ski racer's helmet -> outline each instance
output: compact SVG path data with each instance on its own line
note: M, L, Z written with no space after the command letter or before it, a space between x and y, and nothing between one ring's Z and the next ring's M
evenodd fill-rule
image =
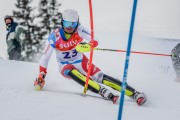
M77 12L78 11L76 11L72 9L69 9L65 10L62 14L62 19L66 21L74 22L78 22L79 20L79 16Z
M79 16L77 12L78 11L76 11L72 9L69 9L65 10L62 14L62 19L61 23L62 27L67 27L65 28L71 27L77 29L79 22Z

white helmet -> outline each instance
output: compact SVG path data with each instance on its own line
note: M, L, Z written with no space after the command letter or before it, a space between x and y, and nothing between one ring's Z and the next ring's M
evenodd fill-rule
M74 22L78 22L79 20L79 16L77 12L78 11L76 11L72 9L69 9L65 10L62 14L62 20Z

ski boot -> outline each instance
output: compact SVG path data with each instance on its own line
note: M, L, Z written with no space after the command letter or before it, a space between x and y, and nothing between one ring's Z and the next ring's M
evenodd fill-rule
M139 106L143 105L146 101L146 97L145 97L144 93L135 92L133 96L130 98L134 99ZM114 95L112 100L114 104L119 104L120 102L120 98L121 97L117 96Z
M139 106L143 105L146 101L146 98L144 93L141 93L136 91L132 97L130 98L134 99Z
M102 97L108 100L110 100L114 103L112 104L119 104L119 96L117 96L112 93L111 92L111 91L103 87L102 87L99 93Z

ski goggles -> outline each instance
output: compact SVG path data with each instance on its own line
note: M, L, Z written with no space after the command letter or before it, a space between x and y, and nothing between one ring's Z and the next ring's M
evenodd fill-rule
M72 22L63 20L62 22L64 27L68 28L69 27L76 28L78 24L78 22Z

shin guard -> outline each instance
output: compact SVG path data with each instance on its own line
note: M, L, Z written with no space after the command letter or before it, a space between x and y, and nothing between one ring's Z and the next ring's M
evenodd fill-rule
M104 74L102 83L118 91L121 91L122 89L122 82L121 81L116 79ZM128 85L126 87L125 94L130 97L134 95L135 93L135 89L131 87Z
M85 76L75 69L72 70L68 72L68 76L70 77L78 83L83 86L85 85L86 80L86 76ZM99 84L96 82L90 79L89 78L88 89L91 90L93 92L98 94L101 88Z

